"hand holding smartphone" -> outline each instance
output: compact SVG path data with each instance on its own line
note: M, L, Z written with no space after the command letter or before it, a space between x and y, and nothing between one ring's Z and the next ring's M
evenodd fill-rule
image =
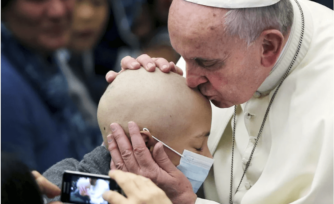
M144 203L149 204L172 204L172 203L163 191L153 183L150 179L127 172L123 172L118 170L109 171L109 176L70 171L64 171L61 192L61 201L65 203L71 203L82 204L86 203L91 204L108 204L107 200L112 203L119 204L140 204ZM117 183L120 183L120 187Z
M102 194L107 191L112 190L121 193L122 191L118 184L108 176L95 174L86 173L71 171L64 171L63 178L61 190L61 201L65 203L87 204L108 204L108 202L103 199Z

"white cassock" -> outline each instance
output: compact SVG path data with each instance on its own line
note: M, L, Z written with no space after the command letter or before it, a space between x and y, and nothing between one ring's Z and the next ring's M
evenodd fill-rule
M283 204L287 203L300 204L328 204L333 203L333 59L333 32L333 11L311 1L297 0L301 7L300 9L295 0L291 0L294 12L294 18L289 39L280 57L271 73L251 99L245 103L237 107L236 126L236 141L234 157L233 187L234 191L239 183L247 161L253 147L271 97L279 82L291 63L294 62L290 73L281 86L271 107L269 114L246 175L238 191L233 197L233 203L250 204ZM229 203L231 163L232 132L234 107L224 109L220 109L213 106L213 116L211 132L208 142L209 148L214 157L214 165L204 185L206 200L197 198L196 204ZM182 57L177 65L185 71L185 63ZM294 61L299 44L302 39L301 47Z
M109 191L109 183L106 181L102 179L97 179L95 186L91 185L90 190L89 188L90 199L90 203L95 204L108 204L108 202L104 200L102 196L104 192Z

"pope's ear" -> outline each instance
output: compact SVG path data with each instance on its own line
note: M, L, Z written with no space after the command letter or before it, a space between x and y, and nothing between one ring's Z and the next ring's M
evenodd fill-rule
M283 34L279 31L274 29L270 29L262 32L260 36L262 46L261 61L261 65L265 67L272 68L275 64L283 48L283 44L284 38Z

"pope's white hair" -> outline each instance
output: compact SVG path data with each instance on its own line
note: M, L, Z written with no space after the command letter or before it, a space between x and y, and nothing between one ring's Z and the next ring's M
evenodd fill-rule
M85 187L90 185L90 182L88 178L79 178L76 185L77 185L78 189L80 187Z
M237 36L242 39L246 41L248 45L257 39L264 30L269 29L277 29L284 35L288 32L292 25L293 17L293 9L290 0L280 0L279 2L273 5L265 7L254 8L236 9L232 9L227 12L225 16L225 32L229 35L233 36Z

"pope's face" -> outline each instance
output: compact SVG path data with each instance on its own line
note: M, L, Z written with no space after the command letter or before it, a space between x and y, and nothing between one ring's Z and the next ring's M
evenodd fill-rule
M193 88L197 87L205 97L213 102L216 106L224 108L243 103L250 99L254 93L269 74L268 71L261 68L261 54L262 48L260 43L256 41L249 46L242 40L237 37L232 37L224 33L224 16L227 11L222 9L207 7L179 0L175 0L172 4L170 10L168 23L171 42L174 49L186 60L187 83L189 87Z

